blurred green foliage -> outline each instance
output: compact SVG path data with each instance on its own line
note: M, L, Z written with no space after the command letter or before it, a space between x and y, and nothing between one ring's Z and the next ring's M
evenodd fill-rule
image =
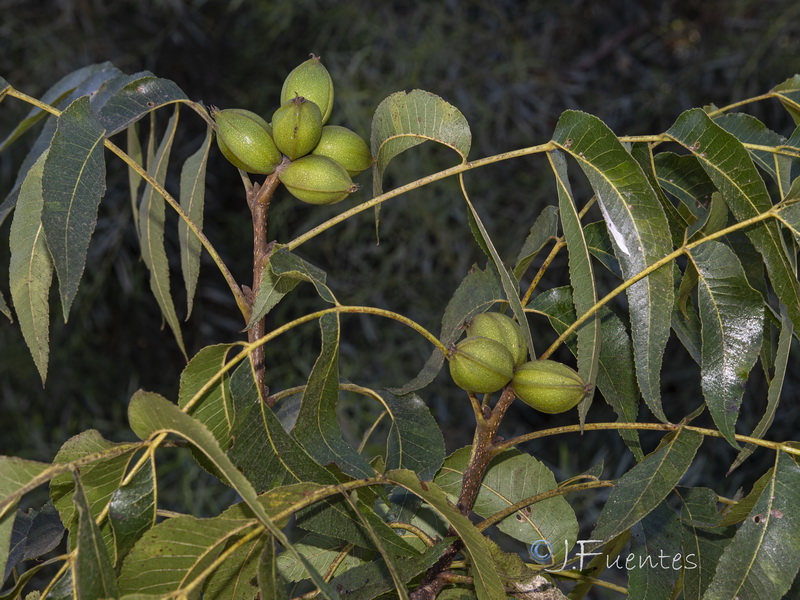
M277 106L283 76L311 52L321 55L334 80L337 98L332 123L345 125L368 137L372 111L385 96L400 89L426 88L462 110L473 128L472 159L548 141L560 113L569 107L596 114L621 135L663 132L683 109L710 103L720 105L761 93L800 70L800 4L791 0L669 1L652 4L634 1L547 0L539 2L458 0L424 3L294 0L213 2L202 0L121 0L116 2L0 0L0 74L21 91L38 96L61 76L81 66L107 60L129 73L145 69L175 81L190 97L216 106L248 108L268 118ZM130 394L141 387L175 397L183 360L149 291L132 226L125 173L118 161L110 161L110 188L101 208L84 281L67 325L54 309L50 374L44 389L16 325L0 323L0 452L48 461L68 437L93 426L113 440L130 437L124 416ZM384 204L377 246L372 212L363 213L299 248L299 255L329 272L330 286L343 303L374 305L404 313L436 333L446 302L472 264L485 262L470 234L457 182L449 179ZM504 258L511 263L541 207L555 202L555 190L545 159L537 157L504 162L466 175L469 192ZM398 386L413 376L431 350L425 341L398 324L362 315L347 315L342 350L343 377L366 386ZM249 217L236 171L215 150L208 169L206 232L241 282L248 283L251 255ZM190 355L205 345L241 338L242 323L221 278L210 261L204 260L195 309L184 330ZM527 447L565 478L585 470L601 458L613 456L611 477L625 471L626 451L616 435L586 434L577 453L562 439ZM310 323L268 345L269 383L276 390L303 383L319 347L317 327ZM360 176L364 190L336 207L308 207L280 194L270 214L270 238L284 242L371 195L369 174ZM471 415L464 397L443 375L423 393L441 423L450 450L469 442ZM765 469L758 452L743 469L722 478L735 453L719 441L689 476L718 482L717 492L731 495ZM178 506L192 489L195 514L216 512L225 499L198 492L212 485L199 469L176 462L161 493L163 503ZM676 343L662 374L667 408L701 403L697 367ZM403 155L388 170L386 188L454 164L458 158L443 149L423 146ZM269 316L268 329L314 309L320 301L302 285ZM341 412L346 435L357 440L377 413L361 399L344 398ZM0 194L9 189L32 136L28 134L0 158ZM742 431L751 431L763 409L765 382L754 373L741 420ZM175 165L200 143L205 125L187 112L175 151ZM750 112L786 135L793 124L777 103L759 103ZM509 415L506 436L544 425L540 416L520 405ZM793 435L800 408L783 407L770 436L779 439ZM0 138L27 108L9 100L0 105ZM567 261L561 255L542 282L543 288L563 284ZM541 348L554 337L545 321L532 320ZM174 288L180 306L182 288L173 226ZM585 523L591 523L595 496L577 499ZM598 405L589 418L613 421L611 410ZM578 202L588 200L587 187L576 181ZM0 246L0 264L8 264L8 247ZM548 425L574 419L570 416L549 418ZM786 393L797 393L796 373ZM657 440L643 435L647 451Z

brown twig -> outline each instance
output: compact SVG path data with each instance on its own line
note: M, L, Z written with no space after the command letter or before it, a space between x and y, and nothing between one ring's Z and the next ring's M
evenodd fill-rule
M466 516L470 513L477 497L486 470L490 462L498 454L498 441L496 434L503 417L515 398L513 391L509 385L503 391L493 410L486 406L483 414L476 413L477 424L474 436L470 459L463 473L461 492L456 506L460 512ZM431 600L436 597L448 580L443 574L450 566L453 560L463 547L463 542L459 539L454 542L427 572L420 585L410 596L411 600ZM457 535L452 527L448 535Z
M252 313L253 306L258 293L265 269L268 264L273 245L267 241L267 229L269 205L273 195L279 184L278 176L274 173L267 177L262 185L255 184L247 192L247 200L252 215L254 240L253 251L253 281L251 290L244 290ZM265 350L263 345L256 347L251 355L251 359L253 366L260 397L269 403L269 389L265 381ZM248 331L248 341L252 342L264 336L265 332L265 319L261 318Z

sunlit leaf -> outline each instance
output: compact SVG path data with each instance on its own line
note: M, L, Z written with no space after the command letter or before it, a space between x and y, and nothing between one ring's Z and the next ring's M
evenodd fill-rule
M66 320L83 274L89 242L96 225L98 207L105 190L104 130L90 110L88 97L82 97L71 104L58 119L58 125L45 161L42 182L44 201L42 220L47 243L58 277L64 316Z
M150 288L168 325L172 331L180 349L186 355L182 334L170 290L169 263L164 243L166 210L164 198L149 183L145 188L139 211L139 224L142 258L150 273ZM170 120L152 163L148 162L148 173L162 186L166 179L169 160L178 122L178 112L177 108Z
M339 540L318 534L312 533L299 540L295 547L311 564L321 572L326 572L341 553L346 548L347 544ZM305 568L296 558L286 553L281 553L277 559L277 567L282 577L290 582L296 582L308 578ZM365 562L364 557L351 550L336 569L335 575Z
M575 111L566 111L560 118L552 139L563 150L571 154L584 171L594 190L625 278L633 277L672 251L669 227L663 208L639 165L625 149L610 129L596 117ZM664 352L669 335L673 292L671 271L662 267L627 289L637 380L643 396L654 415L661 420L666 421L661 403L660 388L660 372Z
M188 158L182 166L180 184L180 205L192 222L202 231L204 211L206 168L212 137L212 131L209 127L204 141L195 153ZM192 311L200 264L200 256L202 248L200 241L181 217L178 224L178 232L180 245L182 270L187 299L187 320Z
M638 522L658 506L675 486L690 466L703 439L702 435L693 431L682 429L668 434L658 449L647 456L618 480L597 520L591 539L606 540L619 534Z
M555 489L557 484L553 473L534 457L511 449L503 453L491 462L483 479L473 508L474 512L483 517L489 517L524 499ZM500 531L528 545L540 540L546 540L551 547L553 564L561 564L577 538L578 524L573 510L561 495L531 505L517 511L497 524ZM460 496L464 471L469 461L471 445L458 450L447 458L442 468L434 480L447 494L454 505Z
M9 271L11 296L21 331L39 372L43 383L46 379L49 353L49 293L52 281L53 265L47 246L41 219L43 204L42 178L47 152L45 152L30 170L21 188L9 238L11 256Z
M764 308L761 295L749 286L740 262L732 250L720 242L710 241L690 250L690 257L698 272L698 301L702 330L702 346L701 381L706 403L717 427L734 447L739 447L735 439L735 427L748 374L756 362L762 341Z

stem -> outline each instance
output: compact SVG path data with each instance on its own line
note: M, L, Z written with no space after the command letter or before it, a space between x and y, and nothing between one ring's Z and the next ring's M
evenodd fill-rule
M253 280L250 292L245 294L249 305L249 315L252 315L253 306L258 294L265 269L268 263L271 247L267 240L268 213L271 199L279 184L278 175L274 173L268 176L261 187L253 186L247 190L247 197L253 221ZM270 404L269 389L265 382L266 375L265 350L263 346L258 346L250 356L253 366L257 388L260 396L271 408L274 403ZM248 331L248 341L252 343L264 335L266 328L266 316L256 322Z
M655 423L605 422L600 423L587 423L583 425L577 425L565 426L541 430L522 435L496 444L495 447L498 452L532 440L561 434L600 430L638 430L673 431L681 428L699 433L705 436L721 438L725 437L722 433L716 430L687 425ZM737 434L733 437L738 441L748 443L778 451L783 451L790 455L800 456L800 449L784 443L770 441L743 435Z
M330 228L357 214L407 192L437 181L462 173L466 171L513 158L551 151L556 147L552 141L542 144L463 163L442 171L435 173L389 191L344 212L328 220L296 238L287 244L286 248L291 251Z
M479 492L482 479L489 464L499 451L495 438L499 425L516 396L509 385L503 391L493 410L486 407L486 414L482 417L478 415L476 428L469 462L463 473L461 492L456 507L464 516L469 515ZM458 538L426 573L420 585L410 596L411 600L433 600L447 582L442 576L463 546L463 541ZM456 534L452 530L449 534Z
M535 289L539 284L545 273L562 248L566 246L566 243L563 237L558 237L555 244L534 277L528 289L521 300L521 303L523 307L527 305Z

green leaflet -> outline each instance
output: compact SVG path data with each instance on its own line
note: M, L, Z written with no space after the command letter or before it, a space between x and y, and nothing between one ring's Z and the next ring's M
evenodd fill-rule
M116 597L118 595L116 578L101 532L95 522L95 516L91 510L77 472L73 472L74 480L74 492L72 500L77 514L77 556L72 565L72 570L75 594L77 598L89 600L97 600Z
M514 265L513 274L516 279L520 280L531 263L541 249L546 245L549 240L557 238L558 228L558 211L557 207L550 205L543 208L530 230L529 234L522 246Z
M771 209L772 203L765 184L747 151L737 139L714 122L700 109L693 109L683 113L666 134L692 151L717 187L737 220L742 221L755 217ZM776 294L781 302L787 306L788 312L795 328L800 327L800 288L778 227L772 221L766 221L747 229L747 236L761 255Z
M180 207L201 232L203 225L205 190L206 168L212 137L212 131L210 127L203 142L196 152L186 159L181 169L180 188ZM180 219L178 223L178 231L180 246L182 270L187 299L187 318L191 315L200 266L200 256L202 248L199 238L191 231L184 220ZM138 186L138 182L131 181L132 190ZM127 131L136 131L133 126Z
M322 464L334 462L346 473L357 478L365 478L374 475L374 470L364 458L353 448L342 439L335 410L339 393L339 375L338 362L340 327L338 313L327 313L320 318L320 326L322 333L322 349L309 377L294 430L296 439L313 458Z
M164 243L165 225L165 200L149 183L145 188L139 211L139 226L142 257L150 273L150 287L164 317L173 333L182 353L187 356L178 319L170 291L169 266ZM152 162L148 161L148 172L162 187L166 179L169 158L177 127L179 113L177 105L175 111L169 122L165 133Z
M738 597L756 600L770 600L783 597L792 584L800 568L800 553L796 552L800 544L800 498L796 492L800 487L800 466L787 454L776 450L775 466L772 474L749 514L720 558L715 574L703 598L709 600L720 600Z
M590 310L597 301L597 293L588 245L573 198L568 176L566 159L561 152L553 151L547 155L556 178L562 226L569 254L569 270L576 315L581 316ZM601 334L599 314L598 312L577 330L578 370L583 380L592 387L592 392L588 393L578 406L580 424L584 424L594 393L594 387L597 377L601 344Z
M61 115L45 161L42 182L44 201L42 216L42 223L59 282L64 319L66 320L83 274L89 242L96 225L98 207L105 190L104 129L97 121L89 105L88 97L82 97L72 103Z
M156 524L156 489L155 485L156 477L155 460L152 455L147 464L137 472L129 482L115 490L110 500L108 518L113 535L116 552L116 563L119 564L145 532Z
M42 180L44 165L48 155L46 150L29 171L20 189L9 238L11 253L9 272L11 295L20 328L39 372L43 383L46 379L49 353L49 293L52 281L53 264L46 242L41 220L43 203Z
M666 435L658 449L647 456L618 480L599 516L591 538L599 540L607 540L628 529L656 508L675 486L690 466L703 439L701 434L688 430L681 429Z
M567 111L560 117L552 140L576 160L588 178L597 196L598 203L609 231L625 279L634 276L672 251L669 226L663 208L640 166L626 150L609 128L596 117L576 111ZM654 415L662 421L666 421L660 398L660 373L663 355L669 335L673 292L670 269L661 268L627 289L637 380L643 396Z
M691 250L690 257L698 272L698 302L702 331L702 347L701 380L706 403L716 425L734 447L739 448L735 438L735 425L748 375L757 360L762 340L764 309L761 295L749 286L740 262L732 250L720 242L709 241Z

